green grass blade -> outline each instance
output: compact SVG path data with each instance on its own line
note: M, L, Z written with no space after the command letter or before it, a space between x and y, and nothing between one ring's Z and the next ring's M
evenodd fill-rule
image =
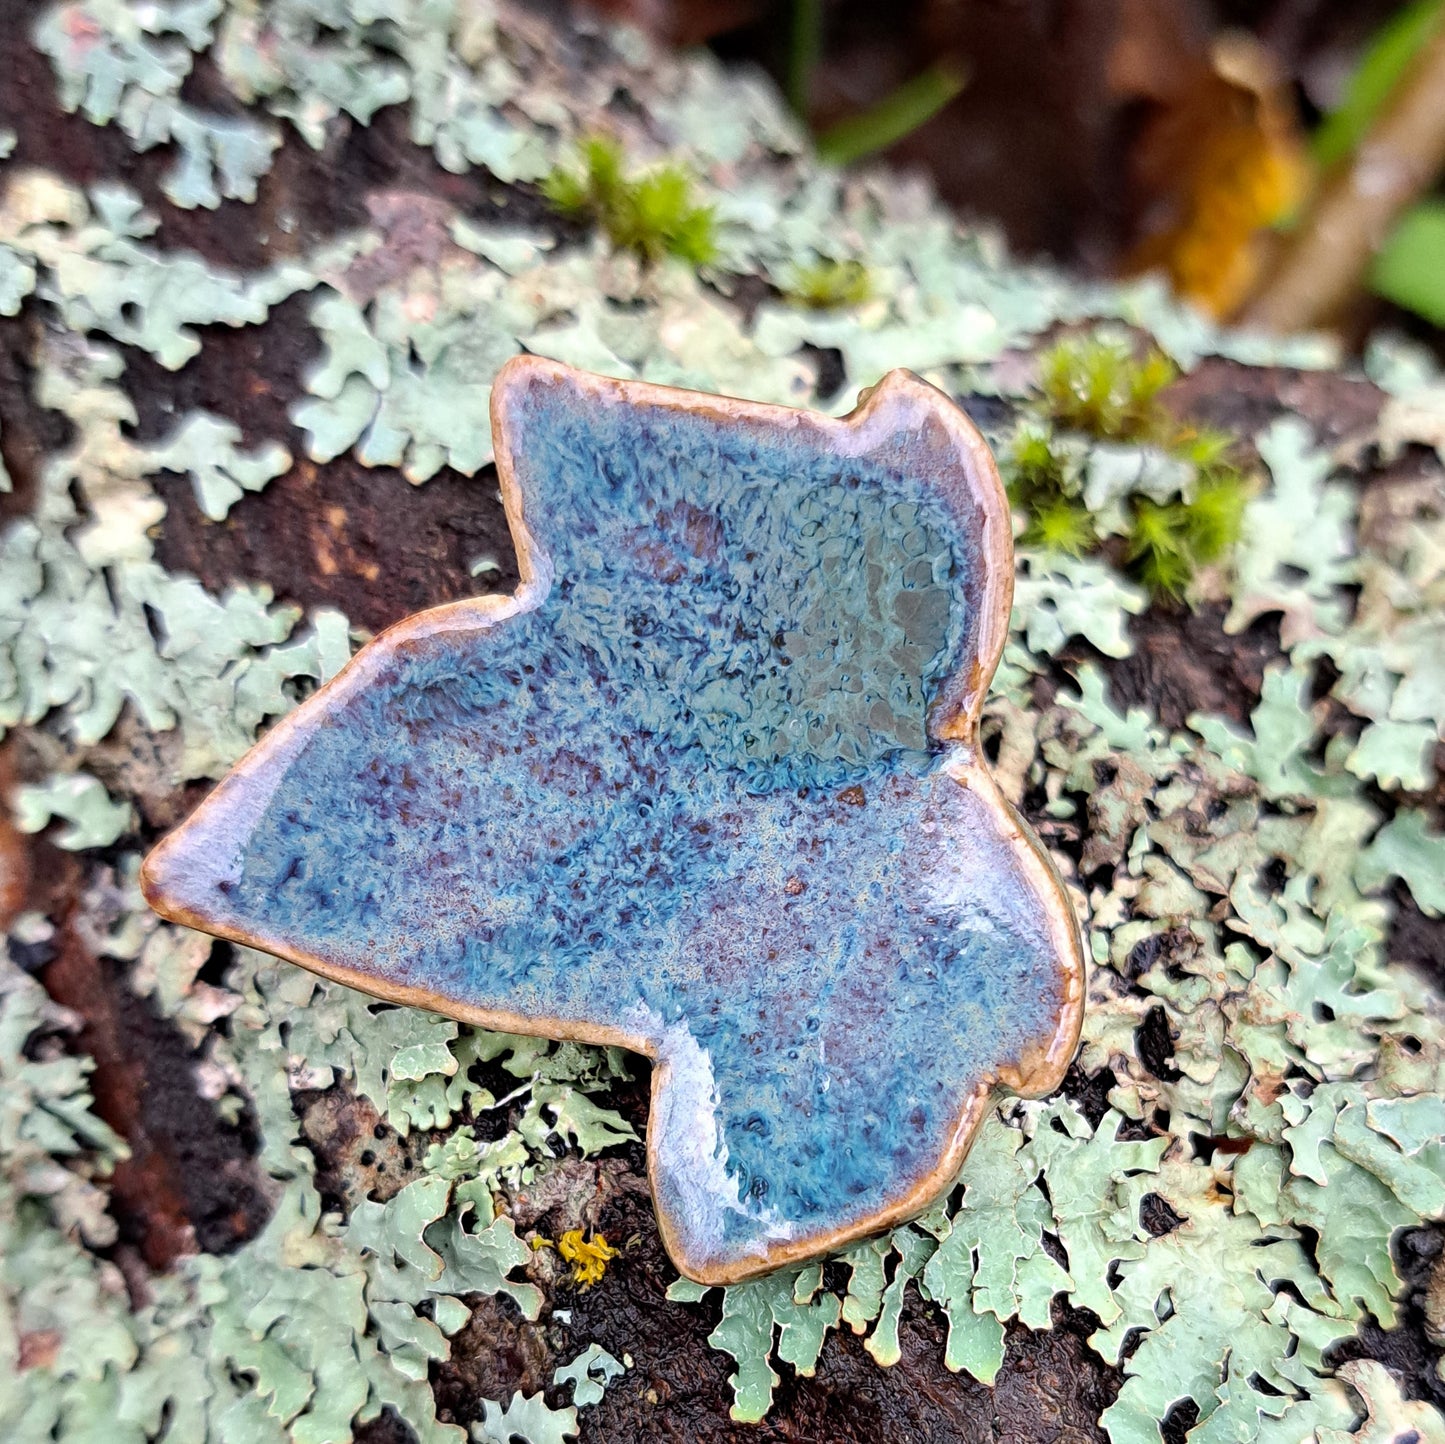
M1349 80L1341 105L1322 122L1311 144L1320 167L1329 167L1355 150L1419 52L1445 17L1445 0L1416 0L1377 30Z
M944 59L899 87L876 105L833 126L817 139L817 151L820 159L829 164L843 166L885 149L920 127L940 111L961 92L967 80L966 71L954 61Z

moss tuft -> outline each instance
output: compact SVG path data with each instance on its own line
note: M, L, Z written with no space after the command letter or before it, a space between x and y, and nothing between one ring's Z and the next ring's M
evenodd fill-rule
M1152 350L1140 360L1125 341L1092 336L1064 338L1040 358L1040 385L1048 412L1059 426L1103 439L1127 441L1154 441L1174 425L1158 399L1160 392L1178 378L1177 367L1160 351Z
M807 264L795 267L784 282L783 296L792 305L811 310L839 310L857 306L868 300L873 293L872 278L865 265L856 259L839 260L820 258Z
M579 143L576 165L554 169L540 184L544 196L558 212L598 224L616 250L631 250L652 264L670 254L695 266L710 264L717 257L716 224L713 208L694 202L692 176L681 166L669 163L631 177L625 173L621 146L609 136L592 136Z
M1226 558L1238 540L1249 486L1230 458L1236 439L1225 432L1179 422L1160 401L1160 394L1179 374L1172 361L1156 350L1140 357L1120 338L1068 337L1040 356L1039 400L1017 430L1003 460L1011 504L1029 518L1020 539L1023 545L1078 557L1099 547L1106 532L1121 535L1131 573L1158 596L1182 597L1199 566ZM1096 442L1147 448L1189 468L1189 481L1171 497L1157 493L1126 495L1109 518L1093 516L1084 501L1087 447Z
M1127 556L1140 580L1156 594L1180 597L1193 574L1195 559L1191 553L1188 541L1187 507L1181 503L1159 504L1140 497L1132 506L1131 528L1127 540Z
M1099 542L1091 515L1083 504L1060 500L1039 507L1033 514L1022 539L1025 545L1079 557L1092 550Z
M1240 537L1244 512L1248 499L1248 488L1239 473L1231 468L1202 478L1191 501L1185 505L1185 533L1189 547L1197 561L1204 563L1217 560L1232 550Z

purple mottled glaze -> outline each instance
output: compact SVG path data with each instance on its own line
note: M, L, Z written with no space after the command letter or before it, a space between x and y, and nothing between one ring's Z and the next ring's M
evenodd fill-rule
M525 357L502 372L492 400L501 475L524 578L516 595L439 607L390 630L268 736L146 864L147 894L163 914L287 957L366 990L498 1027L631 1046L657 1059L648 1145L659 1220L676 1263L697 1280L730 1281L837 1246L925 1208L954 1175L995 1081L1035 1093L1055 1085L1078 1036L1081 968L1075 924L1047 862L994 788L974 748L974 723L1006 626L1011 566L1007 515L990 459L967 421L939 392L896 372L846 421L623 383Z

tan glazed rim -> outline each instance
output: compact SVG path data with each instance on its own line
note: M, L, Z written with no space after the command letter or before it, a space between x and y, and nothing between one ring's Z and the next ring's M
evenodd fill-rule
M272 756L302 742L309 715L368 683L391 653L440 633L484 627L536 608L550 588L550 561L531 532L514 466L507 413L514 399L539 382L562 383L596 404L668 408L718 420L786 431L810 430L841 459L906 426L942 426L958 462L956 472L923 478L978 537L980 588L973 660L943 682L928 721L930 735L948 745L942 767L957 783L979 795L1047 919L1047 931L1062 972L1061 1004L1054 1034L983 1076L961 1110L940 1162L902 1197L847 1225L788 1240L740 1261L690 1259L667 1212L657 1205L658 1132L647 1130L648 1173L659 1230L668 1254L682 1274L706 1286L736 1283L833 1252L906 1221L931 1206L958 1174L997 1084L1022 1097L1042 1097L1058 1087L1079 1044L1085 993L1085 963L1079 927L1060 879L1041 844L1001 793L977 745L978 719L1007 637L1013 587L1013 548L1009 508L993 457L978 430L946 395L903 369L890 372L844 417L593 375L544 358L524 355L509 359L495 378L490 405L499 487L517 554L519 586L509 597L483 596L430 608L387 628L300 707L278 721L183 823L155 846L144 861L140 883L149 906L174 922L267 952L387 1002L417 1006L478 1027L595 1045L620 1046L653 1059L652 1115L669 1080L669 1069L651 1042L615 1028L479 1008L422 987L391 984L252 930L230 926L173 898L170 882L184 875L180 839L235 786L265 770Z

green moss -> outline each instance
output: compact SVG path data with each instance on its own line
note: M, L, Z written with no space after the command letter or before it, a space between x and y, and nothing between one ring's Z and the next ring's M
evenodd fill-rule
M839 260L828 258L819 258L811 262L794 267L784 282L783 293L786 300L792 305L812 310L839 310L857 306L868 300L873 292L872 278L866 266L856 259Z
M1012 504L1028 517L1019 544L1078 558L1099 548L1110 534L1119 536L1130 573L1156 595L1182 597L1200 566L1227 558L1239 537L1249 487L1230 459L1236 439L1226 433L1179 422L1160 401L1161 391L1179 377L1174 363L1156 349L1139 358L1127 343L1107 336L1068 337L1041 355L1039 363L1039 398L1004 454L1004 471ZM1118 478L1130 463L1130 447L1138 451L1133 480Z
M577 147L577 163L571 167L556 167L541 182L542 193L554 208L568 215L601 218L618 205L625 187L622 170L622 152L616 142L606 137L594 136L582 140Z
M1238 540L1247 493L1239 476L1225 473L1199 485L1192 500L1160 504L1137 497L1131 504L1131 525L1127 540L1127 556L1140 580L1157 594L1181 597L1198 567L1224 555Z
M1078 557L1093 549L1098 540L1090 514L1083 505L1065 500L1058 500L1041 505L1034 513L1021 539L1023 544Z
M1040 386L1047 411L1059 426L1103 439L1131 441L1156 441L1169 430L1171 423L1158 398L1161 391L1179 377L1177 367L1162 352L1152 349L1140 360L1128 344L1105 336L1066 337L1040 357Z
M1227 554L1239 540L1248 493L1244 479L1235 471L1226 469L1200 479L1191 500L1184 504L1184 538L1189 550L1196 562L1212 562Z
M637 175L625 174L622 149L611 137L592 136L580 142L575 165L555 167L542 181L542 194L559 213L597 223L617 250L631 250L652 264L670 254L695 266L710 264L718 256L714 209L694 201L692 176L681 166L668 163Z
M1185 508L1179 503L1162 505L1143 499L1134 504L1133 524L1128 540L1127 554L1141 581L1155 593L1174 596L1181 595L1189 580L1193 569L1186 537Z

